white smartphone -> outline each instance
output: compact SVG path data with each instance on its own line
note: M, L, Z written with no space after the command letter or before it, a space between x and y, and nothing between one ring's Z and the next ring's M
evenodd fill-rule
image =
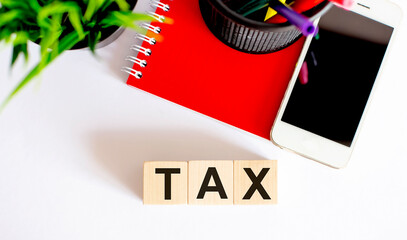
M367 108L394 35L396 27L401 19L401 11L399 7L385 0L367 0L363 1L355 1L351 9L347 10L334 6L318 20L319 31L317 36L307 38L292 78L286 92L271 132L271 139L277 145L306 157L336 168L345 167L350 158L353 148Z

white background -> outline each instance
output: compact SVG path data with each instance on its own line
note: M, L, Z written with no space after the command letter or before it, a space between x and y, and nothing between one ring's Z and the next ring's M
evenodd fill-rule
M243 132L125 85L126 74L120 72L134 33L127 31L113 44L98 50L96 59L86 50L66 52L35 81L26 88L14 99L0 116L0 240L92 239L305 239L407 239L407 126L407 94L406 63L407 21L404 17L397 38L348 167L341 170L333 169L277 148L267 141ZM174 160L183 161L201 159L278 159L279 204L270 206L146 206L142 204L142 162L157 160ZM0 59L0 100L8 93L38 59L38 46L31 44L30 49L32 58L28 64L20 62L10 71L11 47L1 46ZM407 1L395 0L407 15Z

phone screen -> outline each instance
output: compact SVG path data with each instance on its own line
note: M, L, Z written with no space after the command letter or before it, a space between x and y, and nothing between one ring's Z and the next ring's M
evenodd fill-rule
M302 83L297 79L282 117L282 121L344 145L350 147L353 140L381 64L391 36L393 32L393 28L355 13L333 6L320 20L318 33L311 43L305 59L301 77L309 79L307 83Z

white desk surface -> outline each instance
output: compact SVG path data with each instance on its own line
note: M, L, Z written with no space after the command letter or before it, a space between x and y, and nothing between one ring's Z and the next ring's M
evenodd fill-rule
M133 43L132 32L127 31L113 44L98 50L98 57L94 58L88 51L73 51L65 53L43 73L41 77L22 91L9 105L0 117L0 238L7 240L29 240L152 239L368 239L407 239L407 140L407 94L406 63L407 19L403 18L397 38L348 167L341 170L333 169L283 150L262 139L236 130L205 117L129 87L125 85L126 74L119 72L129 45ZM201 159L277 159L279 164L278 179L279 204L270 206L146 206L142 204L142 162L157 160L196 160ZM11 48L1 46L0 59L0 100L5 96L38 59L38 46L31 44L29 49L33 57L28 65L19 62L13 70L9 70ZM407 2L403 0L394 1L407 12Z

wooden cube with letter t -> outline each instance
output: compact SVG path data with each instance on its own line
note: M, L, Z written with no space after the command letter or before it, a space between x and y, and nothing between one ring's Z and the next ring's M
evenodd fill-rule
M234 204L277 204L277 160L244 160L234 160Z
M188 164L189 173L188 182L189 187L188 196L188 203L191 204L219 205L226 204L233 204L233 161L229 160L225 161L221 160L215 160L211 161L189 161Z
M187 204L187 188L188 167L187 162L165 161L152 161L144 163L143 198L144 204Z

